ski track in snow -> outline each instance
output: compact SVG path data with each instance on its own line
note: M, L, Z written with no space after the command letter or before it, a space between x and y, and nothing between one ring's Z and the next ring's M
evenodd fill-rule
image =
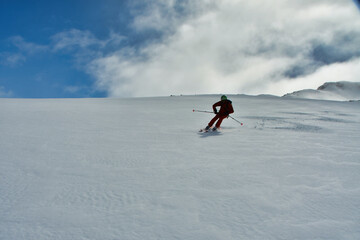
M220 133L197 133L198 129L206 126L213 115L204 113L192 113L193 108L208 110L219 96L192 96L126 99L0 99L0 239L102 239L260 239L360 239L360 149L360 102L338 102L264 97L228 96L233 102L235 112L232 116L244 123L243 127L231 119L224 119Z

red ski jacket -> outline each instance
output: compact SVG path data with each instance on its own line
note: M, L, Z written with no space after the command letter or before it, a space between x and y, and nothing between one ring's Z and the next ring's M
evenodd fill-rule
M217 112L216 107L220 106L220 109L218 113L217 114L221 116L227 116L235 111L233 109L232 103L231 101L227 99L228 100L222 100L214 104L213 107L214 112Z

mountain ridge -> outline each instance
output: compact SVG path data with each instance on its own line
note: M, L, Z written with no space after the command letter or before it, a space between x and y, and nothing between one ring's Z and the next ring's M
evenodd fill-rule
M292 92L284 95L283 97L294 98L316 99L321 100L347 101L351 101L360 100L360 82L354 82L341 81L337 82L326 82L315 90L316 89L306 89Z

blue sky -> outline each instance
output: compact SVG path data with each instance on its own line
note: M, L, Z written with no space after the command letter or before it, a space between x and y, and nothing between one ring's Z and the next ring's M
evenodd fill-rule
M359 7L360 10L360 0L354 0L355 4Z
M254 94L267 93L279 95L305 88L314 88L326 81L359 81L360 52L358 45L360 38L360 17L354 1L332 0L301 1L295 0L288 3L278 0L268 4L258 0L251 1L227 0L159 0L147 1L105 0L101 1L93 0L33 1L1 0L0 8L0 97L39 98L94 97L120 97L210 93L241 93Z
M126 1L106 0L102 1L90 0L76 1L72 0L56 1L36 0L38 1L1 0L0 5L0 39L1 43L0 48L1 57L0 74L0 84L3 94L12 97L99 97L106 96L106 92L97 90L92 87L94 81L93 77L85 72L81 65L77 64L75 54L80 49L73 49L69 51L55 51L52 46L54 42L53 38L56 34L73 29L86 30L90 32L98 39L107 38L111 31L119 32L125 35L132 35L126 25L132 19L127 10Z

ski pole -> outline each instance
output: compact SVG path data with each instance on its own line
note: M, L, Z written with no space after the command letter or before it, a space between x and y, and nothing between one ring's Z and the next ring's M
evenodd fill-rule
M229 115L230 118L237 122L241 125L243 125L243 123L234 118Z
M200 112L209 113L213 113L215 112L209 111L197 110L193 109L193 112Z

